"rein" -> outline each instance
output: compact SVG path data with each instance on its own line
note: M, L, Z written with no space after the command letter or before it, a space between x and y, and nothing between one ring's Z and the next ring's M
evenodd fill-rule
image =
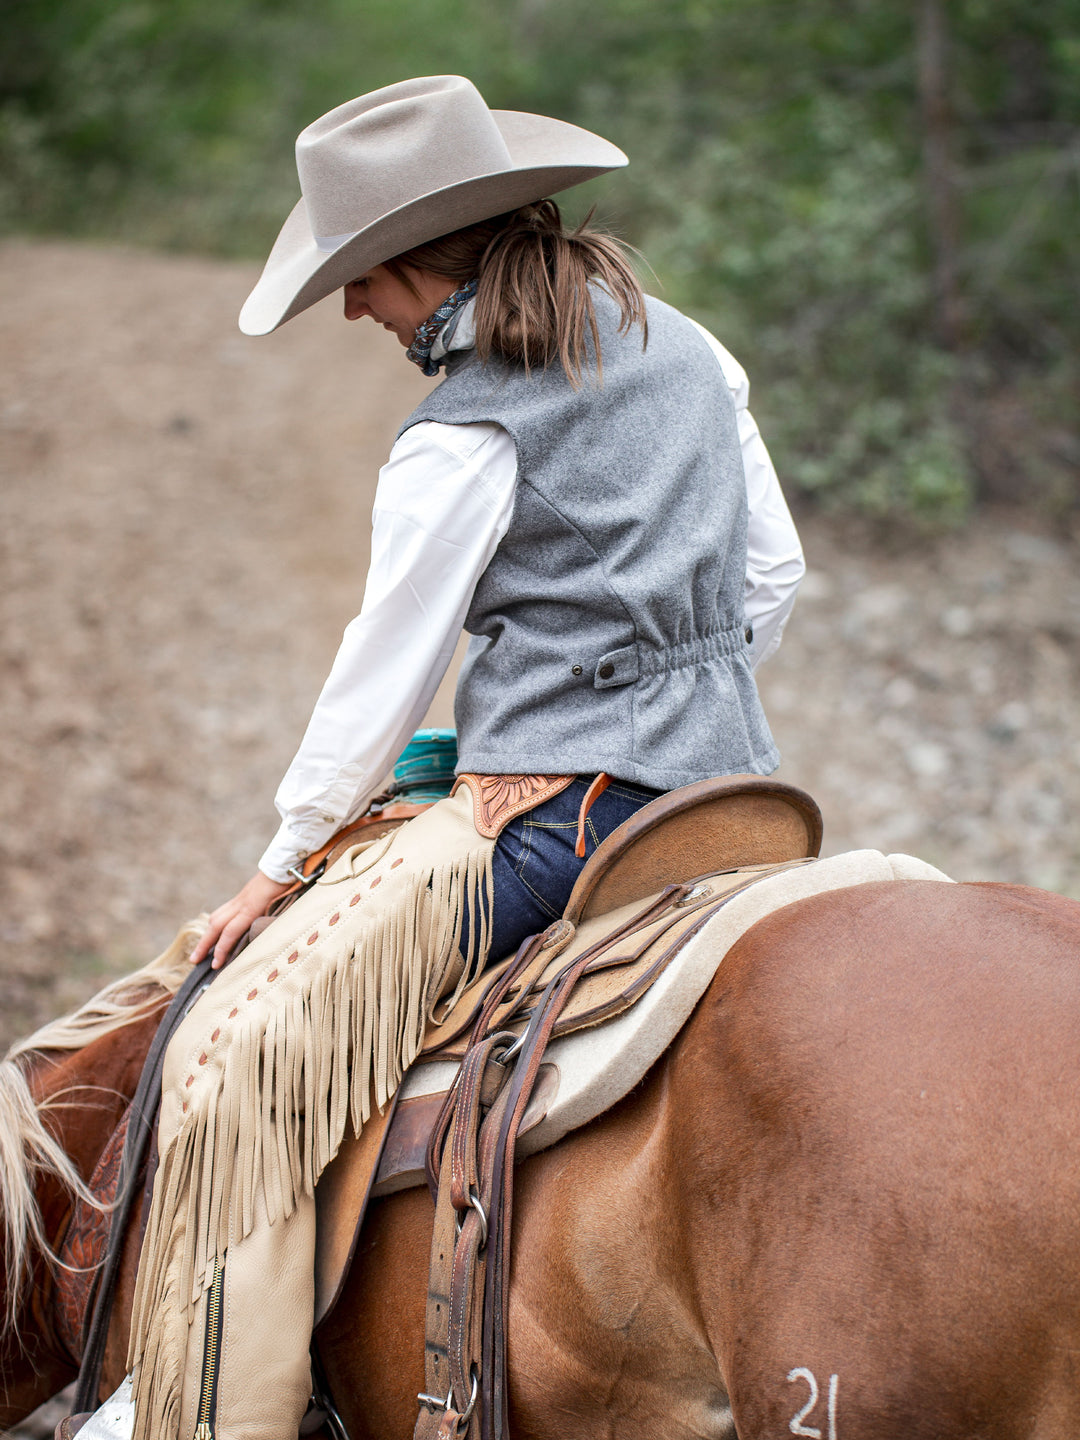
M83 1351L72 1408L74 1414L97 1410L103 1362L127 1225L140 1188L139 1179L153 1133L161 1092L161 1073L167 1044L185 1015L216 975L209 957L194 967L177 992L161 1020L149 1050L131 1106L105 1256L97 1276L93 1307L84 1337Z

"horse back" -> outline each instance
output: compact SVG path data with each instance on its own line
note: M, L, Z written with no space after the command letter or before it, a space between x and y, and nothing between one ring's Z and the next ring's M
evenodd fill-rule
M681 1220L701 1302L741 1434L896 1436L1060 1436L1077 1433L1080 1393L1071 1358L1080 1344L1080 905L1021 887L910 882L860 886L798 902L758 923L730 951L672 1058L671 1083L681 1153L694 1180L679 1191Z
M739 1435L744 1440L791 1434L833 1440L1073 1437L1080 1421L1071 1356L1080 1352L1076 1167L1080 908L1053 896L1002 887L896 882L832 892L792 905L753 926L731 950L677 1043L615 1108L552 1148L527 1158L517 1171L509 1325L511 1432L517 1440L678 1437ZM341 1302L320 1334L320 1347L346 1422L355 1437L409 1436L423 1379L422 1342L432 1203L419 1189L377 1201Z

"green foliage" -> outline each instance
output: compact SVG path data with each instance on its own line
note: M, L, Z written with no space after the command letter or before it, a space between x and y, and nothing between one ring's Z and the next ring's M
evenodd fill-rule
M961 517L977 493L1028 497L1059 508L1078 500L1076 235L1080 232L1080 0L938 0L948 35L948 130L958 234L942 237L928 186L926 112L920 108L916 0L595 0L318 0L301 7L296 0L8 0L0 59L0 226L27 231L64 231L230 254L263 255L297 193L291 142L304 123L348 97L416 73L468 73L493 105L544 111L598 130L626 148L632 167L567 199L574 214L591 202L648 256L663 295L711 325L753 375L754 406L786 483L823 504L944 524ZM944 335L939 288L943 246L953 244L959 319Z

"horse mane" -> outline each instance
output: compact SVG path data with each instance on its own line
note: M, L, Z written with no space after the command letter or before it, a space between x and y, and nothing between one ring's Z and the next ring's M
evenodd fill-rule
M13 1044L7 1053L6 1061L12 1061L31 1052L80 1050L90 1043L143 1018L160 1003L163 994L174 995L190 970L188 957L205 928L205 916L185 923L167 950L138 970L111 983L69 1015L48 1022L28 1037Z
M36 1103L27 1080L34 1059L50 1052L72 1052L146 1017L161 1004L163 996L174 995L190 970L189 955L205 926L205 918L186 922L168 948L148 965L108 985L71 1014L45 1024L30 1036L13 1044L0 1064L0 1243L3 1247L4 1287L0 1302L0 1334L14 1328L25 1270L35 1251L54 1264L60 1264L46 1237L35 1191L35 1180L52 1175L70 1194L97 1208L102 1208L57 1139L46 1126L41 1115L60 1097L54 1096Z

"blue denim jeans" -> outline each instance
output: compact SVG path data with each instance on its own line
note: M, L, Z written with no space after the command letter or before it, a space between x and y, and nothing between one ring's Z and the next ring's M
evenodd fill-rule
M510 822L499 835L493 857L492 943L489 954L493 962L515 952L523 939L542 930L562 914L584 861L575 855L579 810L593 776L579 777L560 794ZM585 824L586 859L611 832L661 792L616 779L591 805Z

